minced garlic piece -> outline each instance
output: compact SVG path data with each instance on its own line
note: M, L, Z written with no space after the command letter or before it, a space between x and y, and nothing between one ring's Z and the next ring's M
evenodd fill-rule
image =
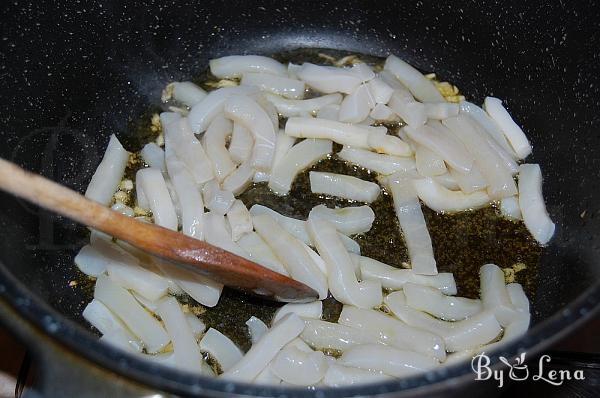
M165 144L164 136L162 132L156 137L155 142L158 146L163 147Z
M206 82L205 84L210 87L214 88L233 87L240 85L238 84L240 83L236 80L226 79L222 79L220 80L215 82L215 81Z
M514 283L516 279L516 273L517 273L525 269L526 269L526 264L525 264L521 262L518 262L514 264L509 268L504 268L502 269L504 273L505 277L505 283Z
M127 202L127 201L129 197L128 193L123 191L119 190L114 195L115 202L119 202L123 203Z
M201 306L190 306L189 308L191 313L197 316L199 316L205 313L207 309Z
M175 86L174 83L169 83L162 92L161 95L161 100L163 103L168 101L172 98L174 91Z
M142 207L136 206L135 206L133 210L134 210L134 215L137 216L148 216L149 214L149 210L141 208Z
M121 181L119 185L119 189L123 191L129 191L133 190L134 186L133 181L129 179L125 179Z
M150 130L153 132L160 132L162 131L162 127L160 121L160 117L158 113L154 113L151 118L151 123Z
M442 82L438 81L435 73L431 73L424 75L427 79L431 80L437 89L444 98L448 102L458 103L465 100L465 97L461 95L459 90L457 86L453 85L448 82Z
M334 66L341 67L347 65L353 65L358 63L362 63L362 62L358 57L357 55L350 55L342 58L334 62Z

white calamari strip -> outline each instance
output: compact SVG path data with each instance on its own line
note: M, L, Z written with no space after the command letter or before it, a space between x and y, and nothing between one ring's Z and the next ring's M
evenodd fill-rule
M100 276L97 280L94 293L94 298L100 301L124 323L132 333L142 340L146 349L151 353L155 353L161 350L169 343L170 339L160 323L141 306L130 293L113 282L106 276Z
M379 77L375 77L368 82L368 86L370 93L371 93L376 104L382 105L387 104L391 97L394 89L382 79Z
M518 196L514 196L510 197L504 198L500 200L500 209L502 216L508 219L513 220L521 220L523 219L520 207L519 202Z
M330 387L339 387L355 385L360 385L377 383L385 381L392 380L392 377L379 372L342 365L337 361L334 363L330 363L322 381L323 385Z
M352 304L362 308L372 308L380 305L382 300L381 283L374 281L366 281L358 282L355 273L350 256L348 252L339 238L335 227L330 223L324 220L309 218L307 225L307 229L311 238L315 245L319 254L325 262L327 266L327 280L329 289L334 297L339 301L346 304Z
M356 308L351 306L345 305L342 310L338 322L344 325L361 330L376 332L383 338L386 343L400 349L409 349L426 355L441 361L445 360L446 355L444 343L443 339L434 332L430 332L407 324L380 311Z
M423 312L414 309L407 305L403 291L399 291L390 294L384 300L387 307L397 317L408 324L437 334L443 337L447 352L453 352L462 351L480 346L496 339L502 329L500 325L491 311L484 311L472 316L465 320L453 322L448 322L437 319Z
M242 236L249 233L253 231L253 227L250 213L244 204L241 200L236 200L231 207L227 213L227 220L229 224L231 231L233 241L235 242L239 241Z
M473 156L467 150L463 144L451 134L445 134L427 125L415 127L407 126L403 128L411 139L417 143L428 148L443 158L446 163L450 166L465 173L470 171L473 164Z
M530 316L529 301L523 290L522 286L517 283L511 283L506 286L512 304L515 308L516 312L514 317L510 323L504 327L503 337L498 341L483 347L479 350L480 352L484 350L488 352L500 346L503 346L523 336L527 331L529 327L531 315Z
M377 280L381 282L383 288L397 290L402 289L406 283L410 283L435 288L448 295L453 295L457 293L456 283L452 273L439 273L436 275L421 275L417 274L411 269L396 268L365 256L359 256L359 260L360 270L362 278L367 279Z
M362 82L368 82L374 78L375 74L372 68L372 67L365 63L361 62L357 63L354 63L351 68L351 71L355 73L360 78Z
M242 236L237 243L248 253L249 259L274 271L287 276L289 274L284 266L275 255L271 249L257 233L251 232Z
M163 149L155 143L152 142L145 145L140 152L143 159L145 163L151 167L156 168L162 171L162 172L166 172L165 153Z
M227 222L224 216L211 211L204 214L204 218L206 231L210 231L211 232L206 234L205 239L207 243L217 246L225 250L246 258L249 256L237 243L233 241L231 231Z
M89 276L96 277L106 272L106 270L109 259L100 252L97 248L90 244L89 244L82 247L74 259L74 261L80 271Z
M490 203L492 200L485 191L477 191L467 194L460 191L452 191L430 178L416 179L412 183L419 198L424 202L426 206L435 211L440 212L446 212L451 213L483 207Z
M249 187L253 181L256 174L256 171L250 160L248 160L238 166L232 173L223 180L222 185L223 190L232 192L235 195L239 195Z
M325 93L330 93L341 92L346 94L350 94L362 83L362 79L356 72L351 69L317 65L309 63L304 63L301 68L297 73L298 78L304 81L309 86L318 91Z
M280 226L290 234L304 243L309 246L314 246L314 245L306 229L306 221L285 216L267 207L255 203L250 209L250 214L254 216L263 214L267 214L274 218ZM339 233L338 235L349 252L360 254L360 247L357 242L345 235Z
M251 338L252 344L256 344L268 331L267 325L260 319L252 315L245 323L246 324Z
M445 119L442 123L461 141L474 158L475 164L488 183L487 193L494 199L499 199L503 197L512 196L518 192L510 170L505 166L505 162L489 144L487 134L481 130L479 126L470 120L465 114Z
M381 345L366 344L352 347L345 351L339 359L339 362L346 366L355 367L363 369L380 371L388 375L396 377L403 377L425 372L435 368L440 364L437 360L428 356L415 352L407 350L402 350Z
M294 314L289 314L276 324L255 344L250 349L234 366L220 376L225 379L244 381L252 381L272 360L283 347L292 340L299 336L304 327L304 323L301 318Z
M305 85L302 81L283 76L279 76L266 73L247 72L242 75L240 83L241 85L254 86L259 88L263 91L265 91L291 99L302 99L304 95Z
M447 168L443 158L427 147L420 145L416 145L415 152L415 161L417 170L420 175L426 177L431 177L444 174L447 172Z
M217 330L210 327L198 344L201 351L210 353L217 361L223 370L226 372L238 363L243 358L243 353L232 340Z
M339 105L342 101L342 95L338 93L334 93L304 100L296 99L286 99L274 94L266 94L265 96L275 107L278 113L284 117L301 116L305 115L307 113L317 112L331 105ZM336 118L333 120L337 120L337 116Z
M375 101L366 84L361 84L350 94L345 97L340 106L339 115L339 121L349 123L357 123L366 119L372 109L375 105Z
M460 188L456 180L450 173L447 173L442 175L436 176L433 177L433 180L450 190L459 190Z
M516 158L514 151L506 139L502 131L498 125L489 115L489 114L480 107L468 101L461 101L459 105L461 114L466 114L479 124L496 142L499 146L505 150L511 157Z
M516 314L516 310L512 304L506 287L504 273L501 268L494 264L486 264L481 267L479 272L480 280L480 285L481 299L484 309L493 312L501 326L507 326L514 318Z
M323 299L327 297L327 280L316 264L297 239L280 226L276 220L267 214L253 216L253 223L256 231L271 248L277 257L284 265L292 278L302 282L316 290L319 295L319 299Z
M165 148L173 151L174 155L184 163L193 177L197 184L202 184L213 178L213 173L210 161L200 142L194 135L187 118L181 118L179 115L171 113L161 113L160 117L165 139Z
M340 105L336 104L329 104L331 105L326 105L316 111L316 117L322 119L338 121L339 117ZM295 115L298 116L304 116L302 115ZM330 95L335 95L334 93ZM341 102L341 97L340 100Z
M522 129L515 123L513 119L503 105L500 99L492 97L486 97L484 101L484 109L488 114L498 125L513 148L519 159L524 159L531 153L532 149L528 140Z
M546 244L553 236L555 229L555 225L550 218L545 205L542 190L542 177L541 170L538 164L522 164L519 170L519 204L525 225L534 238L542 245Z
M251 132L239 123L234 123L231 139L228 149L231 159L237 163L242 163L250 158L254 144L254 140Z
M431 241L431 240L417 194L410 181L402 179L391 180L388 185L393 198L396 215L399 221L401 230L409 253L412 269L416 274L429 275L434 275L438 274Z
M161 100L165 102L172 99L186 106L191 107L203 100L207 95L206 91L192 82L188 81L181 82L173 82L167 85L162 94Z
M390 122L395 122L399 120L399 116L390 108L384 104L378 104L370 111L372 112L368 115L372 118L377 121Z
M409 144L403 141L398 137L380 132L372 131L368 136L367 141L369 148L380 154L382 153L397 156L402 156L406 157L411 156L413 152Z
M247 72L253 72L268 73L283 76L287 75L287 67L272 58L256 55L233 55L209 60L209 66L212 74L219 78L233 78L240 77Z
M408 88L413 95L421 101L426 102L443 102L444 99L432 82L416 69L404 61L394 55L390 55L386 60L384 65L384 69L392 73L402 84Z
M416 165L413 159L405 157L401 157L384 154L379 154L363 149L345 146L337 155L341 159L365 168L380 174L389 175L399 171L408 174L412 174L416 177Z
M161 318L172 342L175 358L175 362L178 368L187 371L202 374L202 365L203 359L194 334L190 327L185 315L175 297L168 297L160 301L157 309L157 313Z
M325 374L328 363L323 352L317 351L306 352L294 346L287 345L275 357L270 365L270 371L285 382L293 385L302 386L314 385L320 381Z
M317 252L303 242L299 240L304 249L309 255L322 273L327 277L328 273L327 267L323 259L319 256Z
M277 139L272 169L278 166L285 157L289 150L296 143L296 138L291 136L286 135L284 129L279 129L277 133Z
M168 288L168 283L166 279L141 266L139 260L134 256L112 242L103 240L99 240L92 245L106 260L106 269L112 281L124 288L133 290L149 300L154 301L167 294Z
M301 172L323 159L332 152L332 141L328 140L314 139L306 139L289 148L285 156L285 161L280 161L272 170L268 186L274 192L279 195L285 195L289 193L292 184L296 176Z
M130 153L126 151L114 134L110 136L109 142L101 162L94 173L85 193L86 197L108 207L112 199L113 195L117 190L124 173Z
M459 105L455 103L445 102L425 102L425 111L428 119L438 120L442 120L452 116L456 116L459 112Z
M309 176L310 184L312 192L327 195L336 196L350 200L370 203L377 199L381 191L379 185L372 182L365 181L353 176L331 173L310 171Z
M276 139L276 132L272 122L267 112L255 101L251 98L237 95L229 97L224 104L224 114L235 122L239 123L251 131L254 138L255 145L253 151L253 164L257 170L264 171L270 170L272 166Z
M461 116L468 120L472 126L474 126L487 143L492 151L496 154L503 167L511 172L511 174L515 174L518 170L518 165L515 160L516 156L504 137L500 131L500 143L495 139L493 135L488 133L486 129L477 119L473 118L473 114L461 112ZM453 135L451 131L439 121L431 120L427 123L442 134L448 135ZM489 118L482 109L481 111Z
M322 301L315 301L310 303L289 303L284 305L277 310L274 315L272 321L273 325L289 313L294 313L303 318L320 319L322 315Z
M196 338L203 334L206 329L206 326L204 322L200 320L197 316L192 313L185 313L185 317L188 324L192 332Z
M361 330L337 323L324 321L316 319L304 319L305 327L300 337L304 341L315 349L333 349L343 351L352 346L364 344L390 344L379 332L371 330Z
M394 112L408 125L413 126L420 126L425 124L427 120L424 104L414 100L411 94L407 90L401 89L396 89L387 105Z
M155 263L164 275L170 279L180 291L178 292L172 292L172 294L180 294L184 292L201 304L208 307L213 307L218 303L223 287L223 285L194 272L179 268L174 267L168 264L164 264L160 261L155 261ZM169 288L170 292L173 289Z
M473 192L485 189L489 185L485 179L481 174L477 167L473 167L469 172L465 173L456 170L451 168L449 170L449 174L453 177L461 191L467 194L473 193Z
M225 215L235 201L235 196L231 191L221 190L218 183L214 180L211 180L204 185L202 191L205 206L211 211L223 215Z
M406 304L416 309L430 314L443 320L452 321L463 320L481 311L482 311L482 304L480 300L461 297L448 296L444 295L441 291L435 288L423 286L411 283L406 283L403 287L403 291L406 297Z
M279 385L283 383L281 379L273 374L270 369L270 366L266 366L252 381L253 384L269 386L275 386Z
M87 304L82 314L84 318L102 334L106 334L112 331L120 329L125 329L125 325L119 320L117 316L110 311L102 302L96 299L92 299L92 301Z
M214 174L218 181L222 181L235 170L236 166L232 159L226 146L227 141L233 130L233 122L220 115L215 117L208 127L202 138L206 153L212 164Z
M339 144L344 145L361 148L370 149L368 138L371 133L378 133L382 134L387 132L386 127L373 127L344 123L336 121L317 118L303 117L292 117L287 120L285 128L285 133L291 136L301 138L314 138L329 139Z
M238 86L234 87L225 87L209 92L207 96L201 101L192 107L188 115L189 123L193 132L198 134L204 132L215 117L223 111L224 104L229 97L233 95L250 95L258 92L257 87L245 86Z
M167 169L177 197L180 209L180 215L182 228L182 232L186 235L199 239L203 239L204 234L203 225L204 204L201 193L196 183L183 162L180 161L172 152L169 147L167 150Z
M309 218L320 218L330 222L335 226L336 230L344 234L349 235L362 233L370 230L375 218L375 215L372 209L368 206L352 206L332 209L327 207L324 205L317 205L310 212Z
M178 220L172 200L164 179L163 175L160 170L152 168L139 169L136 175L136 186L138 193L138 203L139 201L139 195L142 194L148 204L153 216L155 224L172 230L177 231L178 227Z

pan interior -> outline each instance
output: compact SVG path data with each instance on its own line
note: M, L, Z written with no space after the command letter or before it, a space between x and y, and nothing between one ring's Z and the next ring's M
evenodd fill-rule
M2 10L3 32L0 43L1 69L0 155L82 192L100 160L111 132L125 139L143 114L154 105L165 82L193 77L214 56L245 53L272 54L302 48L330 48L379 56L394 53L425 71L435 71L441 79L455 83L473 102L480 103L486 94L507 100L509 109L533 143L534 155L527 161L540 163L544 174L544 189L549 211L558 226L554 240L541 256L537 277L530 288L533 295L532 312L537 323L560 310L600 279L599 206L594 196L600 183L598 172L600 119L596 116L600 98L600 64L594 61L598 49L597 11L584 4L572 4L567 11L557 5L515 2L490 3L465 11L453 6L440 8L436 2L374 2L369 9L349 1L347 8L322 2L309 7L303 2L266 2L260 7L253 3L211 1L162 5L153 2L150 14L134 12L147 7L145 2L112 3L107 5L64 2L51 9L42 3L9 4ZM0 193L0 262L37 297L86 329L80 315L89 294L84 285L68 286L77 276L71 261L77 249L87 241L85 228ZM237 11L224 14L223 6Z

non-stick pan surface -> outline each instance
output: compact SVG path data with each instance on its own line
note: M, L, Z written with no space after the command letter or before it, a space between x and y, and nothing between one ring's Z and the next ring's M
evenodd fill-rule
M425 71L435 71L442 79L452 81L476 103L489 94L506 99L511 112L524 127L534 146L534 156L528 161L542 164L548 208L558 226L556 236L542 258L532 309L535 325L525 338L505 350L507 355L521 350L536 351L590 313L599 300L600 252L597 190L600 185L600 118L598 114L600 98L600 12L594 2L553 3L508 1L459 3L383 1L314 2L310 1L260 2L227 1L151 2L130 1L37 3L16 1L3 5L0 32L0 155L82 191L89 180L112 132L124 138L134 121L154 103L166 81L188 78L204 68L209 58L230 54L253 53L267 54L304 47L334 48L381 56L394 53ZM26 319L77 354L141 382L182 393L276 395L282 390L211 381L148 365L100 344L79 317L85 303L68 282L75 277L71 257L86 237L83 228L0 193L0 296ZM380 385L340 390L343 395L384 393L436 384L438 389L447 385L442 381L463 375L462 381L473 379L468 366L460 366L427 375Z

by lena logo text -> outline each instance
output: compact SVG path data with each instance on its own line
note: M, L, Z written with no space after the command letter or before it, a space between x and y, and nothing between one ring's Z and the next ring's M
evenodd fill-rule
M499 360L509 368L498 369L494 370L490 368L491 359L483 352L474 356L471 362L472 369L476 376L474 380L488 380L493 379L497 381L499 388L503 387L507 378L514 381L520 381L527 380L531 377L532 381L541 381L546 382L555 386L559 386L563 384L565 380L586 380L582 369L573 371L567 370L546 370L544 366L551 362L551 357L548 355L542 355L539 359L537 372L530 374L528 366L525 362L525 352L516 358L514 364L500 355Z

